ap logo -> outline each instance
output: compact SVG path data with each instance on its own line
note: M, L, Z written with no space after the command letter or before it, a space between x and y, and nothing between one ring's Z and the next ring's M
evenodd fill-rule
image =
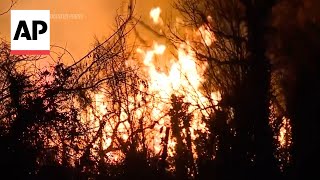
M11 10L11 54L24 55L46 55L50 54L50 10Z

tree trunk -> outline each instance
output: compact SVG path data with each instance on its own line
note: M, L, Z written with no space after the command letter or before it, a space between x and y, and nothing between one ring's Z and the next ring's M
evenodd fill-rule
M277 172L277 166L275 158L273 154L274 152L274 143L272 130L269 124L269 105L270 99L269 95L270 87L270 63L265 54L266 52L267 42L265 41L268 18L270 16L272 8L275 2L271 0L262 0L258 1L242 0L246 8L246 13L248 32L248 49L249 53L248 62L249 62L248 73L243 86L241 99L239 106L242 112L239 117L240 123L243 123L242 126L248 128L241 134L246 141L252 142L252 152L254 156L252 157L254 170L253 179L274 179ZM247 132L248 130L253 132Z

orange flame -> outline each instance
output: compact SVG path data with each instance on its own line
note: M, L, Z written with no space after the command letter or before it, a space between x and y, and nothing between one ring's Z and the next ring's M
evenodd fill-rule
M153 21L154 24L158 24L162 25L163 23L163 21L161 17L160 18L161 11L160 7L154 7L156 8L152 8L150 12L150 17Z
M157 66L154 61L157 56L163 57L167 49L166 45L154 42L152 47L149 49L137 48L137 53L140 54L143 60L144 70L148 78L148 89L141 87L140 90L144 90L153 96L146 100L147 101L145 105L149 107L151 116L143 120L151 123L157 122L152 129L146 129L146 134L147 147L153 154L157 154L163 149L162 142L166 132L162 129L170 126L170 118L167 113L171 106L170 98L172 94L184 97L183 101L190 104L188 112L193 114L190 128L191 136L193 140L197 138L196 131L200 131L204 133L208 131L206 123L202 121L202 117L206 117L210 114L207 110L209 106L216 105L221 98L220 92L213 92L206 96L201 90L201 86L204 81L203 77L207 66L206 62L201 62L201 64L197 64L195 53L190 47L188 43L182 43L177 46L177 58L172 57L164 61L169 62L168 72L162 72ZM108 113L107 110L108 104L104 104L106 98L101 91L101 94L95 94L94 98L96 101L95 106L95 110L91 110L90 120L95 122L93 127L99 127L99 120ZM104 132L105 136L104 141L104 150L113 145L111 135L114 133L112 128L118 120L110 118L115 122L105 126ZM211 45L215 39L213 34L208 30L206 26L202 26L198 29L200 33L195 35L201 35L206 45ZM117 132L125 142L129 137L127 129L130 129L130 124L125 121L118 126ZM162 20L160 16L161 10L158 6L150 11L150 16L155 24L162 24ZM168 147L168 152L169 156L173 156L176 143L174 138L169 138ZM117 152L112 152L107 154L109 158L111 158L115 161L121 160L122 155ZM143 118L140 109L131 108L130 110L135 112L135 120ZM121 110L121 115L120 120L127 119L127 114ZM141 101L141 97L127 97L133 101ZM193 150L195 150L195 146L193 143Z

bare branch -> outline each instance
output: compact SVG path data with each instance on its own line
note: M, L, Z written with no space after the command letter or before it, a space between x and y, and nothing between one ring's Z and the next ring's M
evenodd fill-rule
M0 13L0 17L1 16L9 12L12 8L17 2L17 0L11 0L11 2L10 7L6 10L4 12Z

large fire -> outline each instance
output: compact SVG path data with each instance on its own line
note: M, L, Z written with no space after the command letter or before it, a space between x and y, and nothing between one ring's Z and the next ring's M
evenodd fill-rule
M155 62L155 57L162 57L166 52L167 48L165 44L154 42L152 48L145 48L139 47L136 51L141 58L144 66L142 72L147 76L148 88L140 84L140 90L150 95L146 101L145 105L150 112L150 117L144 118L143 121L147 121L146 125L154 123L154 127L145 129L147 146L154 156L159 154L163 148L162 140L165 136L165 129L170 127L170 118L167 113L171 107L171 96L175 95L183 98L183 102L190 104L188 112L192 113L193 117L190 126L191 137L193 140L198 137L194 131L201 131L204 133L208 131L206 125L202 120L202 116L208 116L207 107L211 105L217 105L221 95L217 92L213 92L208 95L201 93L201 86L204 80L203 75L207 65L206 63L198 64L196 62L195 54L188 44L179 44L177 51L177 59L173 55L170 59L159 58L169 65L166 72L162 71L157 66ZM130 137L130 125L126 119L128 118L126 110L121 110L121 117L117 119L110 118L109 123L104 126L103 149L107 149L112 146L119 144L113 141L112 137L115 132L124 142ZM94 108L89 110L89 117L91 122L94 122L93 126L97 132L101 125L99 120L108 114L108 104L103 92L93 96L95 101ZM208 32L204 25L195 34L203 39L206 45L210 45L215 39L214 35ZM142 101L140 94L135 97L130 96L127 98L132 100L132 104L129 103L129 111L135 111L134 119L137 121L142 118L142 109L134 108L134 101ZM158 6L150 11L150 18L152 18L154 24L163 24L160 15L161 10ZM176 143L174 138L170 137L168 141L168 152L169 156L174 156L174 147ZM113 150L106 155L114 161L121 160L122 154ZM114 129L118 121L120 122L116 130Z
M161 45L154 43L152 50L144 50L138 47L137 52L141 54L144 58L144 62L145 68L150 78L149 81L149 92L155 94L156 98L152 103L156 103L156 108L152 110L152 116L153 120L157 120L158 118L162 118L155 127L156 130L164 127L162 126L168 126L169 122L169 117L165 117L167 112L170 107L170 99L171 95L184 96L184 103L190 103L189 112L193 112L193 119L190 130L193 139L196 138L194 131L195 130L207 131L206 124L201 121L201 116L207 116L208 114L204 109L212 103L217 104L220 97L218 93L212 93L210 98L205 97L200 90L204 71L206 67L206 64L198 65L195 60L195 56L193 51L185 45L181 44L177 51L178 51L178 61L171 60L171 65L167 74L158 70L157 69L153 61L156 56L163 55L166 49L166 45ZM165 135L159 131L154 133L154 149L156 153L160 151L161 147L161 138ZM170 145L174 146L174 141ZM209 102L211 98L213 101Z
M204 94L201 86L204 81L204 75L207 65L205 62L197 63L195 53L187 42L183 43L177 45L176 53L177 57L172 56L168 58L164 54L168 51L166 45L154 41L152 46L148 48L143 47L139 47L135 50L141 59L143 65L142 72L147 78L147 87L140 83L139 90L144 92L149 95L144 100L140 94L133 95L129 95L127 104L128 108L124 109L120 108L120 112L119 116L111 117L104 126L103 149L116 148L123 142L127 141L133 132L133 125L128 122L128 113L133 115L133 121L138 121L142 119L144 126L145 140L147 148L154 155L159 155L163 149L163 140L166 135L166 129L171 126L168 112L171 107L171 95L183 97L183 102L189 104L188 113L192 113L192 119L190 123L191 140L195 140L197 136L196 132L209 133L207 125L202 119L212 113L207 111L208 107L213 107L221 100L221 96L219 92L212 92ZM102 92L94 95L95 102L94 107L89 112L89 118L97 132L100 126L100 121L103 117L108 116L108 107L112 104L108 104L107 97ZM216 39L213 33L209 31L208 26L204 25L195 31L192 31L192 36L198 36L204 45L211 46ZM161 8L157 7L150 10L150 16L154 24L161 25L163 22L160 16ZM110 161L117 162L123 158L123 152L119 151L111 151L106 154ZM168 141L168 156L174 156L176 141L172 136L172 131ZM164 62L160 64L169 64L165 72L156 64L155 59L159 59ZM285 140L284 138L286 133L284 129L281 129L279 140L281 146L284 146ZM195 145L192 143L193 156L196 158ZM136 103L145 105L145 108L135 106ZM187 130L183 129L182 135ZM115 136L120 138L111 138ZM145 114L150 115L145 117Z

